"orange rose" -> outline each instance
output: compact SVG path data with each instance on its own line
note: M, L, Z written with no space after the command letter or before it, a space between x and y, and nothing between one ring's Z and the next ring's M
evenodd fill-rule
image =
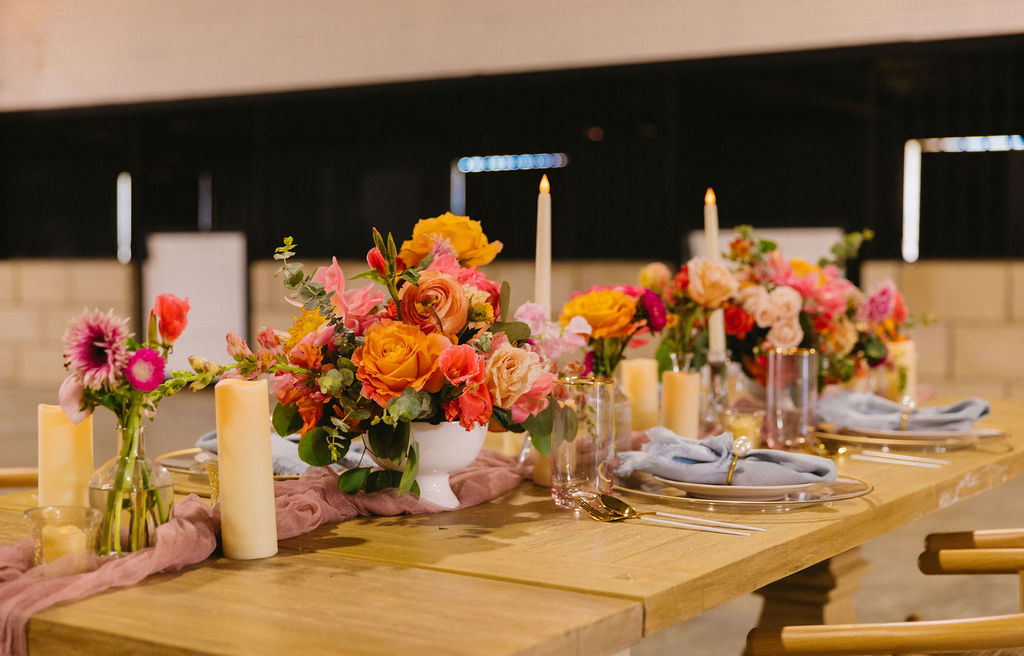
M570 300L563 308L560 318L561 325L567 325L575 316L581 316L591 325L591 337L600 338L626 336L631 333L633 328L633 319L636 313L637 299L622 292L609 289L604 289L579 295Z
M398 396L407 388L436 392L442 387L443 375L436 362L441 353L452 345L448 339L439 333L425 334L415 326L385 320L369 326L364 335L364 344L355 350L351 359L357 366L357 377L362 384L362 396L371 399L383 407L393 397Z
M448 334L454 334L462 330L467 321L468 305L465 292L461 284L454 276L434 270L422 271L418 285L406 284L401 289L399 299L402 321L419 328L425 333L441 332Z
M445 239L455 251L455 256L463 266L473 267L489 264L504 247L501 241L488 242L479 222L462 216L456 216L448 212L438 217L420 220L413 229L413 239L403 242L399 256L407 266L415 266L433 249L436 240Z

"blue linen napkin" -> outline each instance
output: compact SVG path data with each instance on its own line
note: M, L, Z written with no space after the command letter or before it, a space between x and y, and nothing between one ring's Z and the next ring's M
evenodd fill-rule
M300 438L300 434L293 434L286 437L282 437L272 432L270 436L273 473L278 476L301 475L310 465L301 460L297 452L298 443ZM354 440L349 450L338 464L342 468L349 468L357 466L363 453L364 446L361 440ZM199 437L194 446L217 454L217 432L213 430Z
M900 430L903 407L899 404L871 393L860 393L843 390L838 391L820 398L817 405L818 420L834 424L838 428L888 430ZM950 405L915 409L908 415L906 430L922 431L933 430L969 430L979 420L989 414L990 408L988 402L979 398L972 397Z
M733 437L729 432L701 440L697 440L680 436L666 428L658 426L647 431L651 442L643 445L642 451L618 452L619 462L615 470L615 476L626 477L639 469L664 478L683 482L725 485L732 460ZM732 484L739 486L771 486L834 481L837 477L836 465L830 460L819 456L768 449L754 449L739 460L733 474Z

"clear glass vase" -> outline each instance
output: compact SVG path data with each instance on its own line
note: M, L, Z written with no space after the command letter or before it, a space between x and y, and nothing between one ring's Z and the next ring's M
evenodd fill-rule
M96 550L100 554L120 554L139 550L155 544L157 527L170 519L173 502L173 482L169 473L163 466L146 456L140 412L129 412L129 416L118 427L119 446L118 455L101 466L92 476L89 483L90 505L103 513Z

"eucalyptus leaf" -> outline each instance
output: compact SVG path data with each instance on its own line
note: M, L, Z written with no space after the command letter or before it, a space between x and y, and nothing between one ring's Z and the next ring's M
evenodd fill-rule
M409 446L408 455L405 466L398 488L399 495L407 494L410 491L418 473L419 445L414 439Z
M557 404L553 399L549 399L548 406L543 410L535 415L529 416L522 422L523 428L531 433L531 436L544 437L550 437L553 425L554 411L553 406Z
M571 442L575 439L578 428L578 418L576 410L573 407L556 402L553 412L553 424L551 434L552 444L555 445L565 442Z
M402 473L389 470L377 470L371 472L367 480L366 489L369 493L397 487L400 482Z
M322 427L314 427L301 436L298 448L298 455L306 463L316 466L326 466L336 462L327 433Z
M499 299L499 306L500 312L499 316L504 320L510 316L509 312L510 286L507 281L503 281L501 285Z
M500 321L492 325L491 330L494 333L503 332L513 344L519 344L530 338L531 334L529 326L525 323L517 321L504 322Z
M283 437L296 433L302 428L303 422L296 407L278 403L275 408L272 417L272 424L277 434Z
M550 435L542 436L536 436L531 433L530 438L533 445L539 452L545 456L550 456L550 451L551 439Z
M371 471L370 467L358 467L346 471L340 474L338 480L338 486L345 494L354 494L363 488L366 484Z

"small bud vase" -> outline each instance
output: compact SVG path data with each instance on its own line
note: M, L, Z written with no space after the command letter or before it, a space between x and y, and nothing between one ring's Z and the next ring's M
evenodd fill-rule
M119 447L117 456L103 465L94 473L89 482L90 505L102 513L96 553L117 555L142 549L155 544L156 527L170 519L173 502L173 482L169 472L162 466L145 455L140 407L131 407L118 427Z

